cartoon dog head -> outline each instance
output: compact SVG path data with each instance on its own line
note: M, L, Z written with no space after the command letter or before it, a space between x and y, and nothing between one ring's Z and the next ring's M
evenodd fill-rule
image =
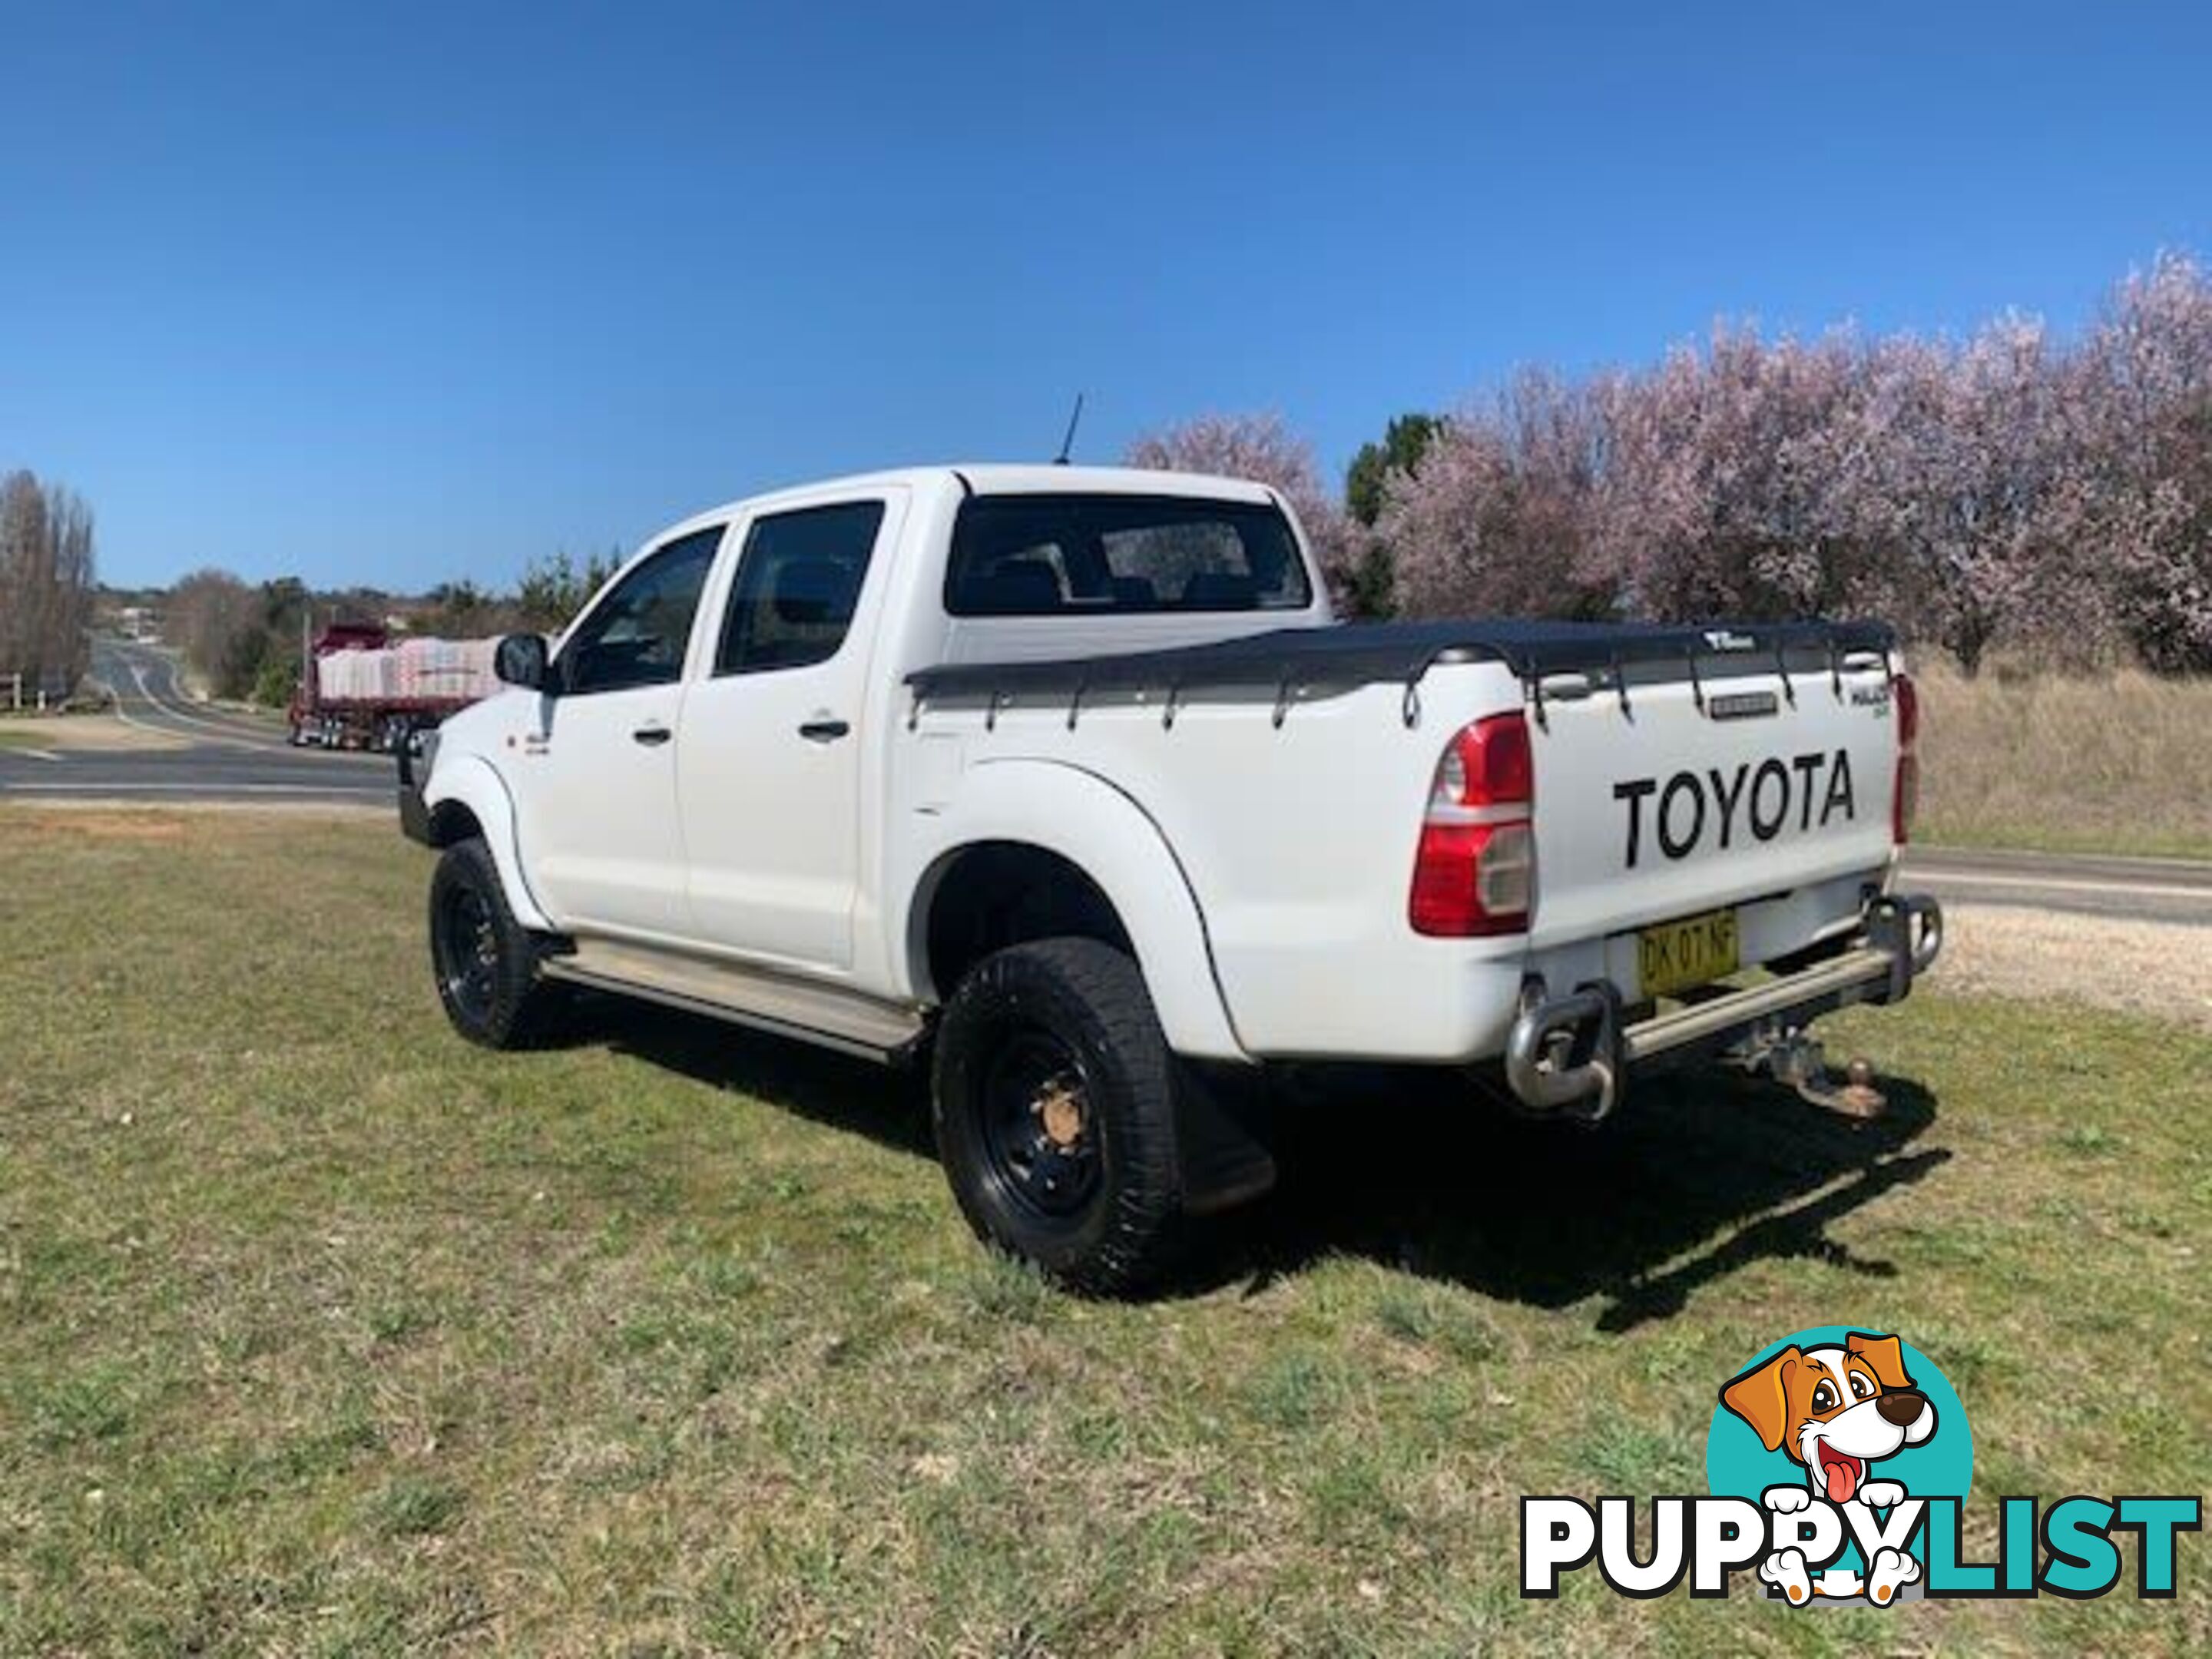
M1840 1346L1788 1347L1724 1385L1721 1402L1756 1431L1767 1451L1781 1449L1808 1471L1814 1494L1839 1504L1850 1501L1866 1482L1871 1462L1928 1440L1937 1425L1934 1407L1905 1375L1899 1338L1853 1332Z

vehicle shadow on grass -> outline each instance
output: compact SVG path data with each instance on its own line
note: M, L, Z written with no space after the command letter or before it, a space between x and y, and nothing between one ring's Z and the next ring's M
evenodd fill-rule
M892 1070L872 1061L653 1004L586 992L576 996L574 1017L563 1025L559 1047L602 1047L720 1089L739 1092L830 1128L865 1135L889 1147L935 1162L925 1074L916 1069Z
M1867 1278L1893 1277L1895 1264L1860 1255L1827 1233L1832 1223L1893 1189L1921 1180L1951 1158L1948 1149L1913 1145L1936 1119L1936 1097L1911 1079L1883 1079L1889 1108L1876 1121L1858 1122L1808 1104L1775 1084L1708 1068L1641 1084L1617 1116L1595 1130L1524 1118L1491 1104L1452 1074L1355 1074L1296 1091L1277 1108L1279 1186L1266 1202L1226 1221L1211 1282L1231 1272L1258 1286L1326 1253L1357 1254L1496 1297L1552 1309L1602 1297L1597 1328L1615 1333L1679 1313L1698 1288L1762 1259L1810 1258Z
M1781 1086L1720 1070L1696 1070L1639 1085L1618 1116L1595 1131L1528 1119L1493 1105L1456 1073L1376 1070L1304 1074L1265 1103L1281 1178L1267 1198L1204 1226L1185 1273L1162 1290L1170 1298L1243 1283L1255 1291L1328 1255L1357 1255L1500 1298L1554 1309L1601 1297L1597 1328L1616 1333L1680 1312L1698 1289L1759 1261L1807 1257L1866 1278L1893 1277L1894 1264L1859 1255L1826 1231L1834 1221L1947 1163L1948 1149L1914 1145L1936 1118L1936 1097L1912 1079L1883 1079L1889 1109L1873 1122L1857 1122L1803 1103ZM580 1000L567 1041L605 1047L716 1087L738 1091L826 1127L934 1161L924 1077L647 1005L594 996Z

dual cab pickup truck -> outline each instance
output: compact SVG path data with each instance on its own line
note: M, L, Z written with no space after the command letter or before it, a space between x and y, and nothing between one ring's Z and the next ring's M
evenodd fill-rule
M1059 465L901 471L779 492L704 513L653 539L555 641L512 635L498 652L505 690L448 720L401 760L401 817L410 834L442 853L429 892L429 941L438 994L465 1036L502 1047L545 1033L577 985L639 996L886 1060L928 1054L938 1142L956 1196L977 1231L1077 1287L1114 1291L1158 1274L1192 1216L1252 1194L1273 1174L1242 1076L1291 1060L1390 1061L1468 1067L1531 1111L1592 1121L1618 1109L1640 1071L1713 1056L1823 1088L1808 1022L1846 1003L1897 1001L1941 945L1936 906L1891 890L1914 794L1916 700L1881 624L1799 623L1689 629L1485 620L1340 626L1293 514L1269 488L1224 478Z

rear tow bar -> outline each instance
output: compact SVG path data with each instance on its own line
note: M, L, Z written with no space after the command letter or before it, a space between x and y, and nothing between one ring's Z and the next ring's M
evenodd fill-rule
M1588 982L1565 995L1553 996L1539 975L1524 981L1520 1012L1509 1034L1504 1061L1507 1082L1516 1099L1532 1110L1595 1125L1619 1108L1632 1074L1710 1056L1788 1082L1808 1099L1860 1116L1879 1109L1879 1098L1858 1068L1840 1089L1828 1083L1820 1047L1804 1036L1804 1026L1821 1014L1858 1003L1888 1004L1904 1000L1914 979L1931 967L1942 947L1942 913L1937 900L1923 895L1883 895L1869 901L1858 931L1823 959L1764 982L1676 1006L1628 1024L1618 989L1607 981Z

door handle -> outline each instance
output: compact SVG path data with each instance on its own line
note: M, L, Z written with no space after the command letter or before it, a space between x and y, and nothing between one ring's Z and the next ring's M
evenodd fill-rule
M798 727L799 735L808 740L817 743L828 743L848 736L851 728L848 722L842 719L821 718L806 721Z
M665 725L655 722L635 728L632 733L633 740L644 746L658 746L669 741L672 734L671 729Z

